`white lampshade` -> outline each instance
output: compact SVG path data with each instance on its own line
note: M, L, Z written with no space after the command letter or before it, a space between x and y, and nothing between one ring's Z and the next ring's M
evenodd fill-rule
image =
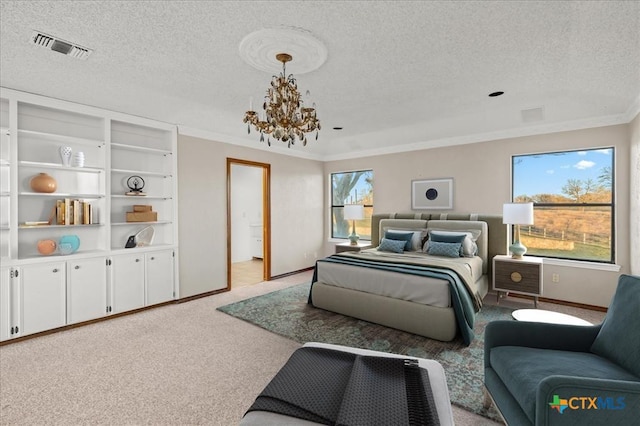
M343 216L345 220L359 220L364 219L364 205L350 204L352 205L345 205L344 208L344 216Z
M503 223L507 224L530 225L534 224L534 220L533 203L529 202L530 203L505 203L503 207Z

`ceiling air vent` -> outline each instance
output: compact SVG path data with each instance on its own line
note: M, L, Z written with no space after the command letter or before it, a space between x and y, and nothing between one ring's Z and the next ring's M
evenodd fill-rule
M521 110L522 121L526 123L537 122L544 120L544 107L534 107L536 108L525 109Z
M87 59L93 50L81 46L55 37L38 31L34 31L31 37L31 41L34 45L51 49L52 50L79 59Z

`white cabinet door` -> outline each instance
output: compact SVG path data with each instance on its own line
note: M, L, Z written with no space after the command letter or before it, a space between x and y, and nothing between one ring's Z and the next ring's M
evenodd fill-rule
M21 294L22 306L22 320L21 335L26 335L62 326L66 324L66 296L65 285L66 281L65 262L53 262L49 263L26 265L21 267L21 276L20 281L22 290Z
M152 305L168 301L173 299L174 289L174 259L172 250L147 253L146 256L147 278L146 305Z
M67 284L67 323L75 323L85 321L101 317L106 314L107 304L107 283L106 262L104 257L85 259L70 261L67 264L68 271Z
M0 342L8 339L10 335L10 312L11 314L10 305L10 297L11 269L3 267L0 270Z
M143 307L145 302L145 264L144 254L138 253L112 256L110 270L111 298L111 313L123 312Z

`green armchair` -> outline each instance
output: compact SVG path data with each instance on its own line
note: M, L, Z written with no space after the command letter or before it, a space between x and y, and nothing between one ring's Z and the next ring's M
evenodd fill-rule
M623 425L640 424L640 276L620 275L616 292L603 323L595 326L583 326L511 321L496 321L486 326L484 352L486 405L492 401L508 425Z

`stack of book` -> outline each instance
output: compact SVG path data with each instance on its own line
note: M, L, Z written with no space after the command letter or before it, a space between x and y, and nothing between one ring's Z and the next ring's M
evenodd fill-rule
M66 198L62 200L57 200L50 219L51 224L64 225L85 225L98 223L96 215L93 207L89 202L77 199L70 199Z

